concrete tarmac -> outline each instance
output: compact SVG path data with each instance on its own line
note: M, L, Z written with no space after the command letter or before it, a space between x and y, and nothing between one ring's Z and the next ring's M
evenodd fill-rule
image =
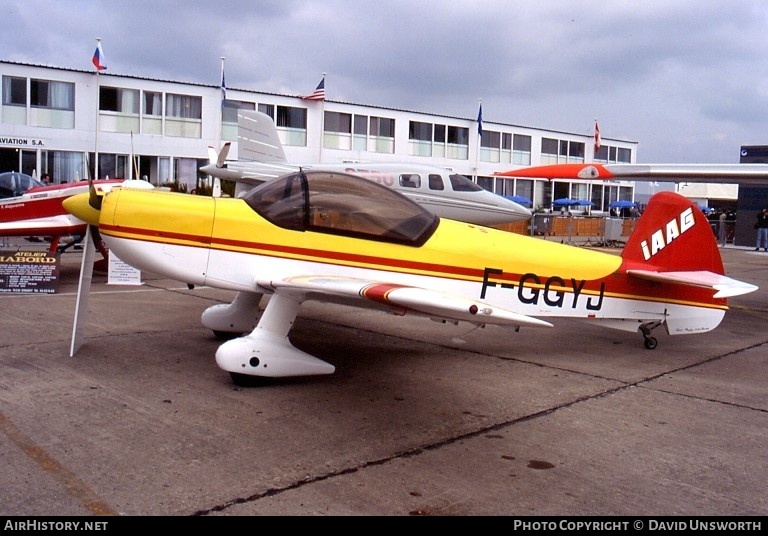
M200 314L209 305L231 301L233 293L207 288L194 288L144 273L142 286L106 285L106 275L94 274L85 343L74 357L68 357L81 253L63 253L58 294L1 295L0 373L0 515L18 516L159 515L163 516L308 515L703 516L768 514L768 253L728 247L721 249L729 276L759 285L760 291L730 299L731 309L718 329L705 334L673 337L658 329L658 348L646 351L641 335L603 329L583 322L556 320L554 329L478 329L318 303L305 303L290 336L296 346L337 366L334 375L278 381L262 387L238 388L213 360L219 341L200 324Z

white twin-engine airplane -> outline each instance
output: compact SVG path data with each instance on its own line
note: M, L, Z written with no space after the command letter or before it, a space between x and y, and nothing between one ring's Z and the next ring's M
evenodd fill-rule
M514 330L524 327L551 328L550 320L561 316L643 335L648 350L658 345L650 331L661 326L671 335L704 333L718 327L727 309L727 298L757 290L754 285L727 277L710 224L692 202L674 192L661 192L652 197L620 256L438 217L396 191L356 176L333 171L299 171L257 186L241 198L218 198L118 187L106 193L81 194L64 201L68 211L97 228L111 251L135 268L193 285L205 285L237 292L233 303L215 305L202 312L202 324L227 339L216 351L216 363L238 383L252 376L283 377L334 373L334 366L293 347L288 336L303 301L314 300L383 310L398 315L418 315L442 321L502 325ZM87 239L71 351L73 355L82 342L85 289L94 249ZM262 313L259 306L264 295L269 297Z
M356 163L292 165L287 162L274 122L268 115L255 111L239 111L238 116L238 160L226 161L231 144L226 143L218 156L213 148L209 148L210 164L202 167L201 171L221 180L236 181L235 197L239 197L256 185L285 174L300 170L320 170L355 174L401 192L439 216L482 225L492 226L530 219L532 213L526 207L480 187L468 178L440 167L409 163Z

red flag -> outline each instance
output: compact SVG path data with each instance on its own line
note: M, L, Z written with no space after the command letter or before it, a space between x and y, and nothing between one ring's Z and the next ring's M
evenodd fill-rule
M599 126L596 120L595 124L594 137L594 152L597 153L600 148L601 144L601 140Z

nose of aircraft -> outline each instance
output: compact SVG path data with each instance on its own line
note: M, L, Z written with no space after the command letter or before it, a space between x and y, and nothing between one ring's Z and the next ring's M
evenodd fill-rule
M90 197L90 193L82 193L70 197L64 200L62 204L65 210L77 218L91 225L98 225L100 212L99 210L92 207L89 201Z
M515 220L519 220L530 219L533 212L526 207L514 201L496 194L491 194L495 203L502 214L512 215Z

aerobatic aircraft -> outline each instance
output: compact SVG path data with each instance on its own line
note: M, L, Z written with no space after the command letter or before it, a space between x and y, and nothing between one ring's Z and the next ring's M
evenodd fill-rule
M61 245L61 239L68 236L79 237L85 234L86 224L69 213L62 206L63 200L71 196L89 191L89 181L82 181L46 186L34 179L34 182L26 181L23 189L2 188L3 192L7 191L9 195L0 199L0 236L9 237L30 237L50 240L49 253L53 254L76 243ZM94 188L100 190L122 181L119 180L101 180L94 183ZM18 178L14 176L14 184L21 184Z
M285 377L334 373L334 366L293 347L288 336L303 301L312 300L379 309L401 316L418 315L455 323L541 328L552 327L551 320L562 317L641 334L648 350L658 346L651 330L661 327L670 335L701 334L717 327L727 312L727 298L757 290L757 286L726 277L717 244L704 215L689 200L671 191L653 195L620 256L439 217L394 190L356 176L328 171L299 171L262 184L240 198L216 198L120 187L102 195L95 191L67 199L65 209L97 228L111 250L133 267L192 285L204 285L236 292L233 303L215 305L202 312L202 324L227 341L216 350L216 363L238 383L250 377ZM88 276L93 247L86 247L71 349L73 355L83 342ZM269 297L262 312L259 307L263 296Z
M484 189L465 176L437 166L402 162L381 162L322 164L314 163L298 165L288 164L273 119L262 112L242 110L238 112L238 160L227 161L231 144L226 142L218 155L213 148L209 148L209 164L200 168L202 172L222 180L236 181L235 197L240 196L256 185L279 176L302 169L307 170L321 170L354 174L399 191L439 216L482 225L492 226L530 219L531 211L520 204Z

